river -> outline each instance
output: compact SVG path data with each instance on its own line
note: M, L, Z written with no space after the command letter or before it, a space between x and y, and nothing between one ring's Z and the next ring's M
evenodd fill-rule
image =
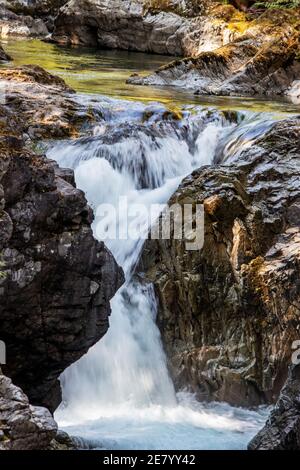
M36 41L8 41L5 46L17 65L35 63L59 75L78 92L76 99L80 102L98 109L99 118L88 135L76 139L48 143L47 154L62 166L74 168L77 186L83 190L96 215L93 227L95 236L102 239L114 221L107 218L105 228L98 212L103 204L111 204L118 209L119 198L126 198L129 207L138 202L148 208L153 204L166 203L182 179L196 168L212 163L221 143L227 158L249 145L254 137L265 132L274 120L299 111L296 106L281 102L226 98L202 98L181 90L140 87L125 84L126 78L133 73L145 73L166 63L171 58L134 53L70 49ZM131 276L143 245L143 236L132 239L107 239L106 243L125 272L126 282L113 299L109 333L82 358L62 374L63 401L55 416L61 428L82 438L86 446L101 449L242 449L264 423L267 415L267 408L252 410L231 407L224 403L199 403L192 394L184 390L176 392L168 372L164 351L155 321L157 306L151 285L141 285ZM152 221L142 217L135 221L135 229L143 234L147 233ZM123 228L128 221L120 209L117 222ZM223 110L237 110L234 120Z

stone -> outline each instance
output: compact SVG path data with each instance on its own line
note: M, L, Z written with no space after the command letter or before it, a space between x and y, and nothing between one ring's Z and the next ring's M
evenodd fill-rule
M48 447L50 443L56 435L57 431L57 425L50 413L46 408L31 406L27 397L20 388L16 387L9 378L0 373L0 450L42 450Z
M281 12L279 13L272 12L272 16L267 12L256 20L249 22L245 21L242 34L220 47L215 47L208 51L204 51L199 54L175 61L162 67L155 72L145 77L129 77L128 83L144 85L165 86L177 86L194 90L195 94L206 95L232 95L239 96L244 95L287 96L296 101L299 94L297 81L300 72L299 51L299 30L300 20L299 11L295 10L295 14Z
M11 60L11 57L4 51L2 46L0 44L0 62L6 62Z
M13 120L18 120L16 127L19 135L27 134L30 141L39 141L46 138L55 138L72 137L79 135L81 128L85 127L85 132L88 132L88 127L89 123L93 122L94 116L87 108L81 105L75 100L74 92L62 79L51 74L38 66L26 65L19 67L8 67L0 69L0 79L2 83L2 93L4 93L4 99L7 107L13 115ZM14 132L12 128L9 132Z
M295 365L290 367L288 379L286 384L281 392L279 399L268 420L264 427L251 441L248 446L249 450L300 450L300 365Z
M0 291L0 337L6 344L7 362L2 371L24 390L32 405L45 406L53 412L62 400L58 378L63 370L78 359L107 332L109 326L110 300L124 281L123 272L103 243L94 239L91 227L93 215L83 193L75 187L73 171L58 168L57 163L48 159L42 154L37 154L24 143L22 136L30 122L25 116L31 116L33 126L37 122L37 128L43 127L42 119L38 120L38 114L56 105L55 119L60 102L63 116L65 100L70 100L70 106L74 106L68 87L58 79L39 68L26 68L1 69L2 76L11 86L6 105L0 105L0 224L2 228L0 239L1 266ZM60 136L60 126L54 118L55 124L50 135Z
M42 19L38 18L33 18L29 16L18 15L9 9L4 7L0 3L0 37L5 38L10 36L31 37L46 37L49 33L48 29ZM10 8L10 5L7 6Z
M274 124L266 134L253 140L250 147L239 144L237 153L220 155L218 165L201 168L185 179L168 204L184 204L188 197L195 204L203 204L205 213L205 235L203 249L194 251L185 251L185 240L146 240L138 272L143 272L146 280L153 282L158 300L158 324L160 328L172 377L178 389L186 387L196 393L199 399L225 401L236 406L251 406L275 402L285 381L292 354L292 343L300 337L299 315L300 303L299 263L300 259L299 211L300 189L300 119L292 118Z
M213 21L209 17L199 15L204 9L205 1L199 8L199 3L191 0L184 2L157 2L149 0L109 0L71 0L61 8L56 19L52 40L61 44L77 44L110 48L180 56L181 55L195 55L204 50L211 50L227 43L239 35L239 32L229 29L227 23L220 19Z

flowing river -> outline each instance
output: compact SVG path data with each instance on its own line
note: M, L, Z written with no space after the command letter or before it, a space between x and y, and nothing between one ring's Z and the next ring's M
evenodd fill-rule
M126 78L133 72L145 72L167 62L170 58L139 54L70 49L63 49L36 41L8 41L6 50L15 57L16 63L36 63L61 76L78 91L77 99L83 104L97 109L99 118L88 134L76 139L49 143L47 154L62 166L74 168L77 186L85 191L87 198L95 213L94 234L100 239L110 232L114 217L106 218L105 225L98 213L103 204L112 204L117 210L119 230L129 222L123 209L118 207L120 198L126 198L129 208L137 202L147 208L154 204L166 203L182 179L196 168L215 162L221 155L228 160L243 148L250 145L253 138L265 132L275 120L299 110L291 105L242 99L200 98L179 90L137 87L125 84ZM141 236L124 239L107 239L106 243L125 272L126 283L112 300L112 312L109 331L101 341L62 375L63 401L55 416L61 428L82 438L86 446L105 449L242 449L264 423L267 415L266 408L251 410L231 407L223 403L199 403L194 396L186 391L175 392L166 364L166 360L155 320L157 307L152 287L139 284L132 275L143 245L143 237L158 214L154 214L153 221L146 217L134 218L132 229ZM237 112L227 113L228 108Z

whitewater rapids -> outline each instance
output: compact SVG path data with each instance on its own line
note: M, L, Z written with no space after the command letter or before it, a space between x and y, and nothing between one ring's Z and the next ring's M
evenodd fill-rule
M157 307L152 286L142 285L132 280L132 274L143 245L143 238L154 220L138 218L135 229L141 233L140 239L104 240L124 270L127 281L111 302L112 312L109 332L88 353L62 374L63 403L54 415L60 426L72 435L82 436L84 444L99 449L242 449L264 423L267 415L267 409L252 411L215 403L207 404L200 403L187 391L175 392L167 367L159 331L155 323ZM187 106L182 108L182 119L177 119L161 104L155 103L148 105L93 96L92 106L98 110L99 119L86 135L78 139L49 144L47 155L58 162L60 166L74 168L77 186L84 191L95 214L93 228L95 236L102 239L111 222L106 220L106 228L98 215L98 209L103 204L113 204L117 209L120 198L125 197L129 205L139 203L149 208L154 204L166 203L182 179L196 168L216 162L238 152L243 147L251 145L251 140L270 126L272 121L251 113L239 113L235 119L229 119L223 112L197 106ZM118 225L127 223L125 214L118 213ZM81 104L88 104L90 97L80 96Z

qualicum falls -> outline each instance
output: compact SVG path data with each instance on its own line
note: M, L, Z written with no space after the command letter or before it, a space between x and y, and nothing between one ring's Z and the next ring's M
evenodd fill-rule
M298 110L290 104L273 101L266 102L242 98L198 97L183 89L140 87L124 84L130 73L154 69L169 61L169 57L107 51L69 50L38 41L7 41L6 49L14 58L16 64L37 64L59 75L79 93L76 99L87 108L92 108L97 118L92 128L88 128L80 138L47 142L47 156L56 160L60 166L74 169L77 186L84 191L95 215L94 234L100 239L114 221L106 216L104 224L98 209L102 204L110 204L118 208L120 198L125 197L129 207L139 203L148 208L154 204L165 204L183 179L195 169L204 165L224 163L230 165L230 159L252 143L253 139L265 133L275 120L296 114ZM96 449L244 449L249 441L264 424L269 412L265 406L251 410L233 407L223 403L202 403L186 390L176 392L168 372L166 359L155 319L157 310L156 300L152 286L141 283L134 277L134 270L152 221L141 217L133 220L135 232L140 234L140 239L104 240L125 273L127 281L111 302L112 311L109 331L87 354L63 373L61 380L63 391L63 402L54 415L60 427L79 439L81 447ZM118 213L119 228L127 224L126 213Z
M152 286L139 283L132 275L151 223L147 218L137 217L130 223L135 223L137 232L141 233L140 239L112 240L107 239L106 243L125 272L126 283L113 299L109 333L77 363L71 366L62 376L63 402L55 416L60 426L71 434L81 437L84 446L101 449L242 449L265 421L268 411L264 408L254 411L231 407L223 403L200 404L191 393L184 391L176 393L168 373L166 361L156 322L156 301ZM197 168L220 160L230 162L230 156L251 144L251 139L268 130L275 117L246 111L238 113L236 121L220 111L205 107L188 105L181 108L182 120L163 119L167 111L164 105L158 103L146 104L82 95L78 98L82 103L91 105L98 110L101 118L94 126L91 135L74 140L49 143L47 156L56 160L60 166L74 168L77 186L85 191L86 196L95 213L94 234L101 238L114 219L105 218L105 225L96 212L100 205L108 203L118 207L119 198L126 197L129 206L138 202L146 206L166 203L183 178ZM127 224L127 213L118 213L118 224Z

